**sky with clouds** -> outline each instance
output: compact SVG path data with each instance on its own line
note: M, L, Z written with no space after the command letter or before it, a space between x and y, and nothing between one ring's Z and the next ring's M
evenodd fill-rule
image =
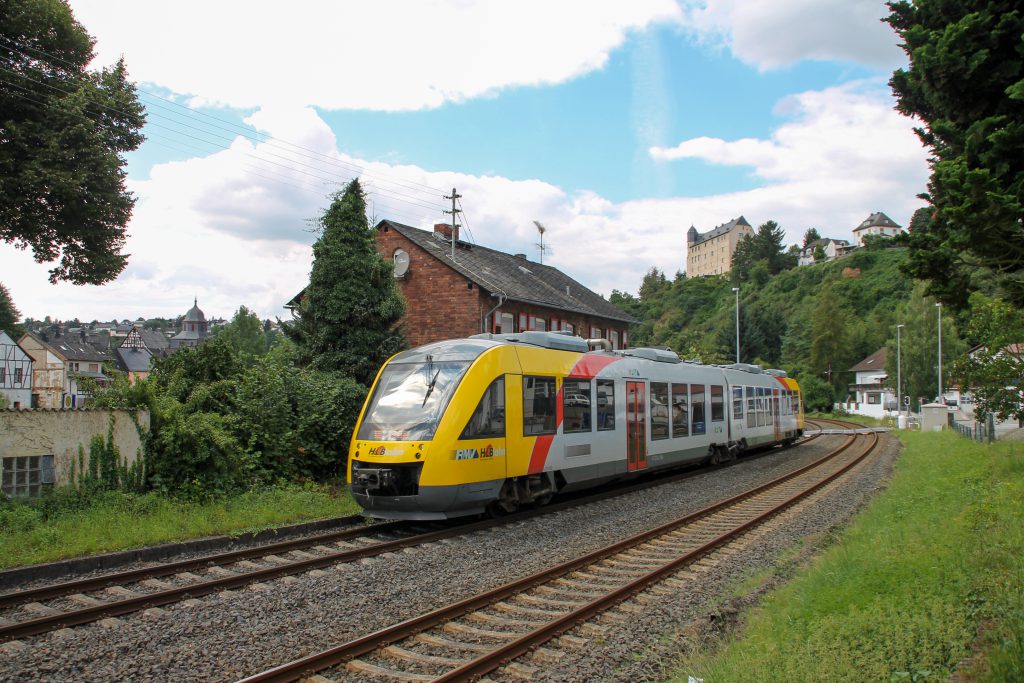
M887 78L905 62L894 33L884 22L885 2L872 0L711 0L551 1L389 0L337 3L297 0L286 5L229 1L71 0L72 11L97 41L95 66L111 64L123 55L148 111L147 141L127 158L130 189L138 199L129 228L129 265L117 280L101 287L48 284L47 267L9 245L0 245L0 276L24 317L103 319L182 315L196 296L207 315L229 317L242 304L264 317L286 316L282 305L306 284L311 263L312 224L337 190L355 176L362 178L372 215L424 228L446 220L444 195L457 187L469 237L478 244L538 258L536 220L547 226L545 260L605 296L613 289L634 292L652 265L672 276L685 268L685 231L692 225L703 232L742 214L753 225L776 219L792 244L811 226L830 237L850 239L854 227L875 210L906 226L927 180L927 154L913 133L914 122L895 113Z

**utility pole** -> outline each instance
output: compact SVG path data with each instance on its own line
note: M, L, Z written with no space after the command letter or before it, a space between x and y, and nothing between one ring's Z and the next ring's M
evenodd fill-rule
M897 360L897 369L898 373L897 382L897 409L899 414L903 413L901 386L902 388L901 371L901 329L904 328L904 324L897 324L897 349L898 353Z
M736 363L740 364L740 343L739 320L739 295L740 287L733 287L732 290L735 294L735 322L736 344Z
M942 303L937 301L935 305L938 310L938 400L939 403L945 403L943 396L942 367L942 331L941 327L942 321Z
M455 245L457 238L457 232L460 226L457 222L457 214L461 212L457 208L456 201L463 196L457 193L456 188L453 187L451 196L443 196L447 200L451 200L452 204L452 211L445 211L446 214L451 214L452 218L451 245L451 259L455 261Z

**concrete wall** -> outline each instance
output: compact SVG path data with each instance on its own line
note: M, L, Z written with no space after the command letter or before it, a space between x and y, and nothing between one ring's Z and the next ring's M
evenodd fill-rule
M142 444L140 436L127 410L79 409L75 410L0 410L0 458L23 456L54 455L55 486L68 485L72 459L77 460L79 444L83 447L87 455L91 439L96 435L106 436L110 417L113 412L115 423L113 437L122 457L130 464L141 454ZM149 411L140 411L138 417L139 423L145 432L149 431L150 419Z

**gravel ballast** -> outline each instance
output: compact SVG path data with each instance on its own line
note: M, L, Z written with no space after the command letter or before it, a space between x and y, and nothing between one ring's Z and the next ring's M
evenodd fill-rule
M799 447L776 451L682 481L396 553L272 581L263 588L232 591L109 622L88 625L0 647L0 680L181 681L231 681L340 643L580 555L701 508L816 459L841 442L841 437L825 436ZM664 638L703 620L720 603L723 589L748 573L777 561L778 553L843 523L885 480L899 447L895 440L884 436L880 454L824 499L710 573L698 591L648 605L625 624L608 625L607 635L574 652L565 652L558 663L541 667L539 679L556 681L645 680L662 678L667 660L690 645L688 637Z

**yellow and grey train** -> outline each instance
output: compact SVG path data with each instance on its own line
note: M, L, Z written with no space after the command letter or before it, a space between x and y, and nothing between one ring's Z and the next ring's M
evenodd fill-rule
M433 343L397 354L382 367L366 400L350 446L348 480L355 499L370 517L427 520L495 512L511 512L521 506L544 504L556 493L582 489L647 471L703 461L723 462L749 449L793 442L804 430L800 386L782 372L743 364L714 366L682 361L674 352L652 347L612 351L578 337L548 332L525 332L517 334L487 334Z

